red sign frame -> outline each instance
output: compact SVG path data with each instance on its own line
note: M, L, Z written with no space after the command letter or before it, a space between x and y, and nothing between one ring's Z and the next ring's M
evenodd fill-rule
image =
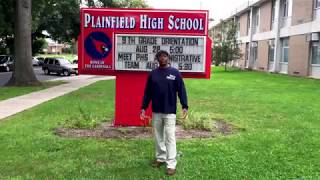
M153 35L165 35L194 36L201 36L205 37L206 44L205 55L205 72L181 72L182 76L186 78L210 78L211 70L211 46L212 42L208 35L208 20L209 12L206 10L182 10L160 9L123 9L101 8L83 8L80 10L81 32L78 39L78 59L79 74L106 75L116 76L116 80L115 125L126 126L141 126L145 124L139 120L139 114L144 88L148 72L144 71L119 71L115 70L115 40L116 34L130 34ZM102 39L102 43L94 40L95 38ZM147 112L150 114L150 110Z

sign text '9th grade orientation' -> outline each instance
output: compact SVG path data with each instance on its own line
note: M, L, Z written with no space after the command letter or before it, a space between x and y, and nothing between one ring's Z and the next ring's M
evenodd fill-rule
M115 64L116 70L132 70L149 71L157 67L158 65L157 61L154 58L156 53L160 50L165 50L170 53L170 58L169 56L171 66L176 68L183 72L204 72L205 70L204 64L205 59L204 55L205 49L205 41L204 37L198 36L182 36L158 35L148 36L135 34L137 35L127 34L120 34L116 36Z

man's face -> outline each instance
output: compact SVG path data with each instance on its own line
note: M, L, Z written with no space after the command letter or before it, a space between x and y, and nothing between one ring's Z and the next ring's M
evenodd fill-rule
M160 67L164 67L168 65L168 63L169 57L164 53L162 53L161 55L160 53L159 60L158 59Z

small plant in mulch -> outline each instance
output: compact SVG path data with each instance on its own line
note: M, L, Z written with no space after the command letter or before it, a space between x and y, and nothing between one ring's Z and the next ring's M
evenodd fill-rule
M213 120L213 115L208 113L202 112L189 111L188 114L187 118L185 119L178 118L177 120L177 124L181 124L184 129L187 130L195 129L200 130L209 131L213 131L213 127L214 128L212 124Z
M83 108L79 106L79 115L74 117L70 117L63 122L62 125L63 127L67 128L84 129L93 129L97 127L101 122L101 120L92 113L84 111L84 109Z
M80 108L80 114L78 118L74 119L68 119L63 125L63 127L57 128L55 130L55 134L64 137L84 137L107 138L119 138L123 139L138 138L152 138L153 134L152 127L147 126L139 127L115 127L110 123L102 123L95 117L91 114L86 113ZM221 135L228 135L237 132L240 128L237 127L222 120L215 120L218 118L212 114L203 112L198 112L190 111L188 115L187 119L177 118L176 135L177 139L202 138L208 138L215 137Z

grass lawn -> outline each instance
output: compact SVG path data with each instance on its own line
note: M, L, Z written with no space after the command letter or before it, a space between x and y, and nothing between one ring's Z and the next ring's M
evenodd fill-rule
M214 118L225 120L246 130L230 136L221 136L211 139L178 140L177 148L184 153L178 160L177 173L171 179L320 179L320 81L316 80L255 72L237 71L237 70L225 72L221 69L215 69L211 80L187 79L186 83L189 99L189 107L195 111L214 114ZM46 103L11 117L6 121L0 123L0 179L168 179L164 173L164 169L154 169L148 166L154 155L154 146L152 139L127 140L61 138L54 135L52 130L72 118L78 118L83 110L95 118L108 120L112 119L114 111L114 93L115 85L114 81L101 81L92 85Z
M62 81L49 81L47 82L42 82L43 84L42 86L34 87L35 86L21 87L0 87L0 101L3 100L18 96L19 96L33 92L41 90L55 86L65 83Z

